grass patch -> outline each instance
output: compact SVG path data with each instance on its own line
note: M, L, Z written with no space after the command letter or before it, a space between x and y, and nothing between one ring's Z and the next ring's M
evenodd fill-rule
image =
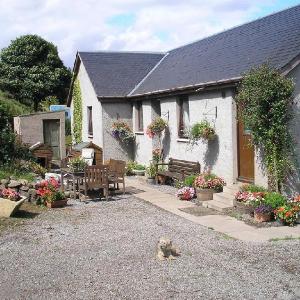
M285 236L287 237L279 238L275 238L269 239L269 242L286 241L291 240L300 240L300 237L299 237Z
M7 230L8 229L17 228L22 225L27 221L25 220L31 219L37 216L41 213L47 210L47 208L43 206L40 206L26 202L25 202L16 213L13 217L7 218L0 218L0 234Z
M13 169L13 167L1 167L0 170L0 180L2 179L6 179L10 177L14 177L16 179L24 179L29 181L30 182L34 181L36 177L37 176L33 173L22 171L21 171L17 169Z

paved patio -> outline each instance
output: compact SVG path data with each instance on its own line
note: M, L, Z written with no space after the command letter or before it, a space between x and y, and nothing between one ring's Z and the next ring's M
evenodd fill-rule
M279 227L257 228L246 224L242 221L240 221L235 218L229 216L219 215L195 216L184 212L180 209L187 207L192 207L196 205L193 203L179 200L176 197L145 185L140 181L136 179L129 179L128 183L138 189L142 189L145 191L137 195L138 197L155 205L167 211L171 212L188 220L215 230L221 233L229 235L230 237L245 241L257 242L268 241L272 239L296 238L300 238L300 225L293 227L283 226Z
M69 206L63 209L47 211L0 236L0 299L296 299L300 297L300 284L298 279L300 271L299 260L300 250L298 241L288 241L253 243L231 239L226 235L214 231L148 203L135 197L147 192L147 187L142 187L145 192L134 189L131 195L114 197L113 201L92 201L85 203L71 201ZM170 237L182 252L182 256L172 262L160 262L155 259L155 251L156 241L162 236ZM165 200L165 207L169 206Z

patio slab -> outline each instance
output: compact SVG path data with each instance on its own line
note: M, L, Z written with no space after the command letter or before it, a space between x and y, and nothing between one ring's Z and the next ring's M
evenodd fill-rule
M217 215L195 216L181 211L182 208L195 206L195 203L179 200L176 197L145 185L139 181L131 179L128 183L129 185L144 191L144 192L136 194L137 197L151 203L156 206L182 217L190 221L209 228L214 229L214 230L227 235L233 238L245 241L260 242L269 241L273 239L300 238L300 226L290 227L285 226L279 227L257 228L248 225L241 221L229 216L223 215Z

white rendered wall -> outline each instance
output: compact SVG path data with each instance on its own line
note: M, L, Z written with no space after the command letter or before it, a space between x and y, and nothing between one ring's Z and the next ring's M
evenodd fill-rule
M236 136L233 137L235 131L236 123L234 112L235 108L231 90L226 90L226 97L222 99L221 91L217 91L203 92L196 95L189 96L189 102L190 124L206 119L212 123L215 127L218 138L208 143L201 141L193 147L188 144L186 140L178 138L178 128L177 97L160 99L162 117L166 120L169 113L169 131L163 137L164 150L166 158L171 157L179 159L194 161L200 161L202 171L209 168L218 175L224 177L228 183L234 183L236 176ZM151 141L145 134L138 137L139 146L136 151L136 161L143 163L147 163L151 158ZM150 123L151 109L150 103L146 102L144 106L144 120L145 128ZM217 117L216 114L216 106L217 108Z
M137 124L135 106L133 108L133 121L134 131L136 135L135 157L136 161L142 164L149 165L149 162L152 158L152 139L149 138L146 134L146 130L148 125L151 123L152 119L152 111L151 102L149 101L143 101L142 110L143 108L143 126L144 128L143 132L138 132L136 124Z

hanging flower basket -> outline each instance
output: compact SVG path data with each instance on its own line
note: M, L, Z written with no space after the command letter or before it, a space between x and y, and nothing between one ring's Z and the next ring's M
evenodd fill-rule
M157 117L153 122L149 124L147 128L146 133L150 138L152 138L157 135L159 135L165 130L168 125L167 122L160 117Z
M135 136L131 129L127 123L123 121L118 121L114 122L111 129L111 133L114 138L121 141L122 142L127 143L132 142L135 138Z
M194 124L190 129L189 134L189 139L195 142L201 139L206 140L211 140L215 138L216 134L215 130L208 121L205 120Z

